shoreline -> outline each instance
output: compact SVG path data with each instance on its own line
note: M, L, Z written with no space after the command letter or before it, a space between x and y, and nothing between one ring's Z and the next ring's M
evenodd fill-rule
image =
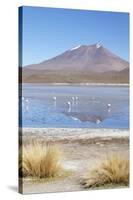
M34 83L30 82L22 82L24 83L19 83L23 85L24 84L30 84L41 85L45 85L48 86L46 85L51 86L130 86L130 83L38 83L32 82Z
M129 137L129 129L95 129L83 128L85 129L79 128L21 128L19 129L20 133L20 137L21 135L24 140L28 139L33 138L37 139L40 138L46 141L56 142L59 141L61 142L68 141L72 142L77 141L83 141L88 140L86 141L99 140L112 140L116 139L117 140L124 139L128 139Z

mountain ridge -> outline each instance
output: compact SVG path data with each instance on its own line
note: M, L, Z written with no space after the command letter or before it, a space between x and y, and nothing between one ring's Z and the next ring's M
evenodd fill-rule
M91 81L95 81L98 77L103 76L104 78L104 74L105 74L111 77L112 71L118 75L119 73L121 79L122 75L124 79L124 77L123 73L125 73L125 80L121 80L119 81L126 82L124 81L129 82L129 70L125 70L130 68L129 67L129 63L123 59L113 53L107 49L100 43L95 43L97 44L89 45L80 45L71 49L68 50L52 58L39 63L39 64L28 65L28 66L22 68L23 82L27 82L31 81L36 82L36 78L38 83L40 75L42 77L40 81L41 82L45 82L49 80L45 76L48 75L50 79L49 81L55 83L53 82L57 82L57 77L54 80L54 75L57 76L61 77L61 80L58 80L58 82L66 81L67 82L74 82L72 81L82 82L87 81L87 82ZM112 74L113 82L115 81L115 74ZM86 76L87 76L88 73L88 81L87 80ZM93 80L92 80L91 76L92 74L93 79ZM63 76L65 77L64 81L63 80ZM74 77L68 77L72 75ZM72 73L75 72L74 74ZM51 72L51 77L50 75Z

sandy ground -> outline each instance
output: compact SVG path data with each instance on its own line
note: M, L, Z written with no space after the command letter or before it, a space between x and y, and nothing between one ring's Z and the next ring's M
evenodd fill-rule
M129 152L129 130L111 129L61 129L49 128L51 129L45 128L24 128L22 132L22 138L24 143L28 142L32 139L38 139L43 141L41 142L48 142L58 144L64 156L63 157L62 164L66 170L72 172L71 175L61 178L54 179L49 181L32 181L28 179L24 179L23 184L23 193L32 193L55 192L59 192L72 191L85 190L80 183L83 177L84 177L88 170L90 170L96 166L98 161L100 160L110 153L119 152L128 156Z

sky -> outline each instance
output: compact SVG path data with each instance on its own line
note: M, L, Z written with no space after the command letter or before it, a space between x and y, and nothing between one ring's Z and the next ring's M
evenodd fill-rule
M22 19L19 25L22 26L22 66L39 63L43 61L51 58L62 53L67 50L79 45L89 45L97 43L98 41L102 41L103 46L127 61L129 61L129 17L128 13L109 12L95 11L78 10L68 9L46 8L36 7L23 7Z

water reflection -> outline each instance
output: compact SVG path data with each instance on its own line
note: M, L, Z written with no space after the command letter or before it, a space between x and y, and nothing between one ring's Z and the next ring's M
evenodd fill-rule
M70 112L72 113L68 112L64 112L65 115L72 118L72 119L76 121L77 120L81 121L82 122L91 122L96 124L100 124L103 120L104 122L104 119L107 119L103 116L97 115L93 115L85 113L76 113Z

